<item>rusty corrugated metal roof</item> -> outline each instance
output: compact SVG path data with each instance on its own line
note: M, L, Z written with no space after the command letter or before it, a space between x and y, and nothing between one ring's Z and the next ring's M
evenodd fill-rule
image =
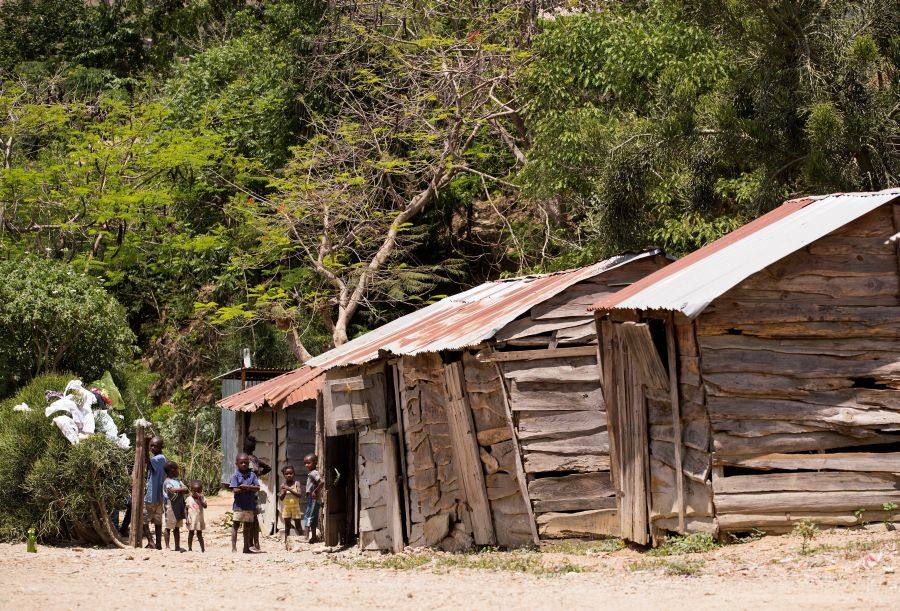
M224 409L239 411L253 412L266 404L278 408L284 408L304 400L315 399L324 379L322 375L325 370L319 370L306 365L250 387L229 396L219 401L218 406Z
M285 407L302 400L315 397L322 384L324 371L338 366L362 364L377 359L380 354L408 355L457 349L476 345L492 337L507 324L534 306L551 298L574 284L637 260L662 254L659 249L646 252L620 255L583 268L548 274L533 275L488 282L399 318L312 359L301 368L230 396L217 404L221 407L240 411L254 411L266 403L278 407Z
M714 300L753 274L879 207L899 197L900 189L895 188L877 192L836 194L791 200L770 212L668 266L662 268L616 293L602 299L592 306L591 310L634 309L652 309L678 311L692 318L697 316Z
M307 365L327 370L337 366L362 364L377 358L381 352L397 355L408 355L458 349L473 346L493 337L501 328L534 306L551 298L572 285L636 260L661 254L658 249L649 252L620 255L586 267L556 273L526 276L489 282L437 302L422 309L397 319L308 361Z

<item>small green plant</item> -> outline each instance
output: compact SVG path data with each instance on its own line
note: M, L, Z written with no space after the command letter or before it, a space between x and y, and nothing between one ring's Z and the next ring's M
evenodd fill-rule
M854 516L858 525L860 525L864 524L863 520L862 519L866 509L862 508L857 508L853 513Z
M760 540L765 536L765 532L757 528L755 528L750 531L742 535L743 536L733 533L729 533L730 542L734 544L745 544Z
M703 533L693 533L688 535L671 537L666 539L659 547L649 550L647 554L654 557L684 554L701 553L715 549L720 546L711 535Z
M684 559L682 560L672 560L663 562L663 566L667 575L684 576L697 576L701 574L704 564L702 561L691 559Z
M593 555L616 552L625 548L625 544L623 540L615 538L610 538L597 541L579 541L575 540L556 542L545 547L543 551L547 553L558 553L574 555Z
M696 576L700 574L704 565L703 561L694 559L674 559L672 560L642 560L628 563L625 568L631 572L636 572L653 571L661 569L668 575L687 576Z
M796 524L793 530L793 534L802 538L801 551L801 555L808 555L811 551L811 543L819 533L819 530L816 524L812 521L807 519L801 521Z
M591 569L569 562L546 564L541 561L540 554L532 552L497 552L493 550L483 550L479 552L460 554L433 554L426 552L410 554L389 555L371 558L335 559L330 561L346 569L385 569L399 571L405 571L428 567L447 570L458 569L481 570L524 573L541 576L551 576L575 572L584 572Z
M897 503L893 502L885 502L882 506L883 510L889 514L885 516L884 525L889 530L893 530L894 528L892 521L892 513L896 511L898 507Z

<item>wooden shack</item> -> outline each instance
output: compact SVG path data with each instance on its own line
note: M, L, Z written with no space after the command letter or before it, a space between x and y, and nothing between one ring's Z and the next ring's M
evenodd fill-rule
M247 386L242 391L225 396L217 405L225 412L235 414L232 455L228 479L235 469L233 456L243 451L244 442L249 435L257 440L256 456L272 467L271 472L261 477L261 489L259 495L261 529L265 532L273 533L281 529L282 520L276 494L282 482L282 466L294 465L300 483L305 485L306 472L303 467L303 456L316 452L317 407L322 379L319 373L308 367L302 368Z
M587 306L669 263L659 251L619 256L581 269L486 283L396 320L310 361L308 365L327 372L323 389L324 448L327 489L325 532L329 544L357 541L362 548L400 551L405 545L460 550L477 545L496 545L509 548L533 544L548 536L616 534L617 526L614 491L610 481L606 414L600 388L595 327Z
M900 504L900 283L897 239L900 228L900 190L871 193L843 194L794 200L595 305L609 427L612 470L622 537L645 544L666 531L723 533L749 530L784 531L803 518L827 526L899 518L891 503Z

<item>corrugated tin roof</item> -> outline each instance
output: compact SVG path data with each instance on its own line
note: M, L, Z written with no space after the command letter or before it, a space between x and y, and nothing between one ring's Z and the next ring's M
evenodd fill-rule
M240 411L255 411L265 403L278 407L286 407L302 400L314 398L321 387L325 371L337 366L362 364L377 359L381 353L407 355L463 348L478 344L492 337L507 324L534 306L551 298L574 284L634 261L661 254L660 249L646 252L620 255L583 268L548 274L534 275L488 282L399 318L310 360L301 368L230 396L218 403L219 407Z
M324 380L323 376L324 371L304 365L304 366L271 379L257 384L223 399L218 402L220 408L238 411L254 412L265 404L278 408L284 408L304 400L315 399Z
M837 194L791 200L765 215L666 267L662 268L618 292L595 303L591 310L632 309L653 309L679 311L692 318L697 316L714 300L753 274L896 198L900 197L900 189L895 188L877 192Z
M543 302L577 283L636 260L661 254L658 249L649 252L620 255L583 268L550 274L534 275L489 282L447 298L397 319L308 361L309 366L328 369L338 366L362 364L377 358L381 352L399 355L406 355L460 349L478 344L494 336L499 330L535 305Z

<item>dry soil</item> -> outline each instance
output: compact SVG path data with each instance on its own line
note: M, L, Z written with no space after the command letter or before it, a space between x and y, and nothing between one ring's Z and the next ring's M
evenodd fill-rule
M286 552L277 537L264 538L264 555L231 555L228 533L220 521L230 499L225 496L212 500L208 516L207 553L40 546L37 554L26 554L25 545L0 545L0 609L130 609L148 607L165 609L350 608L505 609L648 608L687 609L839 608L900 609L900 536L881 525L821 532L811 544L811 553L800 554L801 539L791 535L766 537L705 552L658 558L630 548L605 553L596 543L555 545L538 553L509 554L496 552L461 558L438 554L428 558L414 557L400 569L385 568L386 556L359 554L355 549L330 554L320 545ZM474 562L487 568L459 568Z

